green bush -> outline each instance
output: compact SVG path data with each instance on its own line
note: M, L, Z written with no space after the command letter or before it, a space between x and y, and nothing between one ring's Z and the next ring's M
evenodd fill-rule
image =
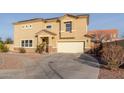
M19 52L22 53L26 53L26 50L23 48L19 48Z
M0 52L8 52L9 50L9 49L5 44L1 43L0 44Z
M1 51L4 52L8 52L9 50L10 49L6 46L5 45Z
M0 51L3 47L3 44L4 43L0 42Z

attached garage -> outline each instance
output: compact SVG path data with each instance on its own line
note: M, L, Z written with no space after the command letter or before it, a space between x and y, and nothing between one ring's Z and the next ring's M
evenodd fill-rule
M57 49L58 53L83 53L84 51L84 42L58 42L58 46Z

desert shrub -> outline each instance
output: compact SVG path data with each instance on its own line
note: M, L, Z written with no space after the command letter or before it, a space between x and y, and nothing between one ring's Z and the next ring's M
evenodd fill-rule
M101 57L101 53L102 47L99 45L95 46L97 47L92 48L88 51L85 53L92 54L93 54L97 57Z
M26 53L26 50L23 48L19 48L19 53Z
M36 53L40 53L41 54L44 50L44 45L40 44L41 45L38 45L36 49Z
M39 45L38 45L35 52L37 53L41 53L40 54L44 52L45 50L46 42L43 42Z
M124 50L121 46L115 45L110 45L108 46L104 46L101 52L102 53L101 56L103 60L103 61L107 62L107 67L112 70L117 70L124 62Z

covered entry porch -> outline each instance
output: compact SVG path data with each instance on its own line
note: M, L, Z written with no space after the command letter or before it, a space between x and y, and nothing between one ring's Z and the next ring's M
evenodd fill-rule
M42 45L43 46L42 49L43 47L43 52L48 53L50 53L57 52L57 48L56 47L57 43L56 38L56 34L52 32L46 30L43 30L39 31L37 34L36 32L36 37L37 43L36 41L36 46Z

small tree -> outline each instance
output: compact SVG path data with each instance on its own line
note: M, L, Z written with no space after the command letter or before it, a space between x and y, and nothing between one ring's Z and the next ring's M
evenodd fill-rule
M41 53L40 54L44 52L46 49L45 50L46 42L42 42L42 44L38 45L35 52L37 53Z
M107 62L108 69L109 68L112 70L117 70L124 62L124 50L121 46L115 45L111 45L103 47L102 52L101 50L102 54L102 57L105 62Z
M93 33L91 37L92 39L92 43L93 41L95 46L94 47L94 48L95 55L99 56L98 55L100 56L100 51L101 51L103 47L103 43L106 41L111 40L111 37L107 34L103 32L99 31L100 32Z
M10 38L8 38L5 40L5 44L12 44L13 42L14 41Z
M121 38L124 38L124 35L122 35Z

